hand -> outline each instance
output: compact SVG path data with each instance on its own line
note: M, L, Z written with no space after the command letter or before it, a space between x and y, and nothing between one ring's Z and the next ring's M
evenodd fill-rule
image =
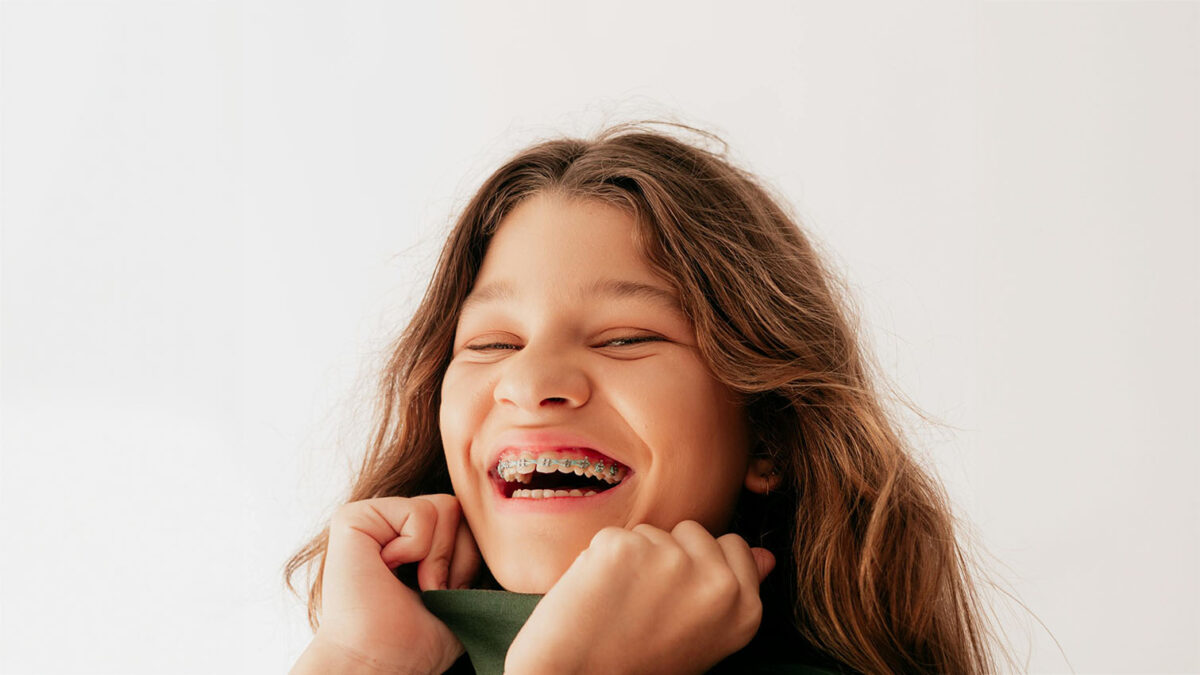
M537 606L510 647L504 672L519 675L554 673L703 673L726 656L747 645L757 630L763 613L758 586L775 564L773 555L761 548L751 549L741 537L731 533L715 539L696 521L682 521L669 533L644 523L627 530L611 526L600 531Z
M416 673L443 673L463 652L463 646L447 627L424 607L418 593L398 580L390 570L402 564L418 562L417 577L420 590L467 586L480 569L480 554L454 495L439 494L409 498L392 497L362 500L341 506L332 517L323 575L321 623L313 642L337 646L349 659L385 672Z

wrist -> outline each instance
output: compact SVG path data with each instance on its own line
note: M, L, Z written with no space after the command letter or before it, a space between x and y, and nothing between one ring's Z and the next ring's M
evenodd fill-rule
M341 675L430 675L438 672L428 667L423 667L418 664L406 664L386 662L373 657L368 654L318 634L314 638L290 671L290 675L315 675L335 672Z

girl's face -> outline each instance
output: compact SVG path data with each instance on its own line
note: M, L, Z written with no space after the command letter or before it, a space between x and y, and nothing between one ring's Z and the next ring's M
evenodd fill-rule
M440 424L446 459L455 492L486 563L498 582L509 591L545 593L602 527L648 523L667 531L686 518L698 521L716 535L725 533L749 465L746 418L733 393L713 377L697 351L694 332L669 284L656 276L634 247L632 218L615 207L542 194L524 201L500 223L457 324L452 358L442 382Z

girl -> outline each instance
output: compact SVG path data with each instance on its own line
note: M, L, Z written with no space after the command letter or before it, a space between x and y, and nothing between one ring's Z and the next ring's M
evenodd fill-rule
M610 128L592 140L559 139L529 147L495 171L469 203L447 241L427 293L394 349L382 381L380 420L349 498L322 532L288 562L285 578L320 558L307 605L315 637L293 672L508 672L512 673L889 672L980 673L994 669L979 601L940 486L915 463L883 406L837 283L801 229L757 181L716 154L638 124Z

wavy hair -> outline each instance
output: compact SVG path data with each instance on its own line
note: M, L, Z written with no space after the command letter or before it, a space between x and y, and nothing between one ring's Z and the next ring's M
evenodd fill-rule
M437 427L441 381L450 359L459 307L472 288L492 234L505 215L523 200L542 192L598 201L624 209L636 220L635 240L650 265L675 287L694 326L700 354L717 378L742 396L756 440L754 455L772 459L782 478L778 488L764 497L745 491L735 513L733 529L753 544L770 548L779 562L763 587L764 616L782 615L802 640L844 668L868 673L919 672L983 673L994 670L991 639L978 588L942 486L913 457L877 386L880 382L863 347L848 292L794 218L759 180L720 154L635 122L608 128L591 139L551 139L521 151L488 177L458 218L441 253L431 283L407 327L395 341L381 379L371 440L346 501L452 491ZM288 560L284 572L288 588L299 568L321 562L308 591L308 623L317 630L328 526ZM681 125L674 125L719 141L715 136Z

